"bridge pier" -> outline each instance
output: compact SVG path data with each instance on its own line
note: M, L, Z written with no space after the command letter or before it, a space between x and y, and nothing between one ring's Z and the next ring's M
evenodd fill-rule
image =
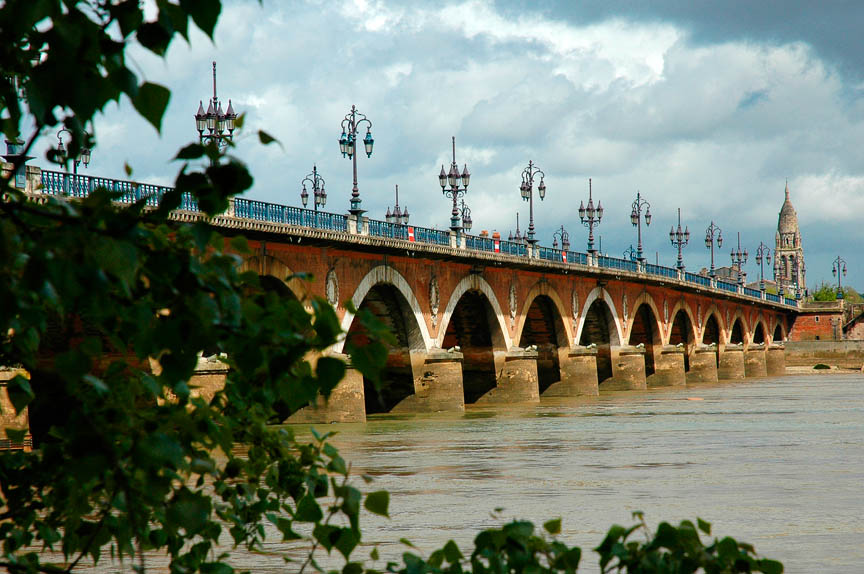
M613 374L612 378L603 383L603 390L643 390L647 389L645 370L645 351L644 347L628 346L613 347L611 347Z
M753 346L744 351L744 358L745 374L747 378L762 377L767 377L766 358L765 346Z
M768 376L784 376L786 371L785 362L785 349L783 346L775 345L770 345L766 351L766 370Z
M544 397L556 397L595 396L599 395L596 358L597 354L597 348L577 346L569 348L558 349L559 357L559 365L561 380L549 386L543 394Z
M647 387L685 386L686 384L684 361L684 354L685 350L683 346L679 347L671 345L666 345L661 348L654 358L655 372L646 378Z
M539 381L537 371L538 354L536 350L529 350L518 348L512 348L503 355L503 365L497 376L497 386L479 398L475 404L528 403L534 403L539 402Z
M365 398L362 374L351 366L348 355L334 354L327 355L343 360L346 364L346 372L344 377L332 391L329 397L326 401L322 395L318 397L315 404L303 408L288 417L285 422L291 424L327 424L335 422L366 422Z
M439 349L433 349L427 353L424 362L414 371L420 375L415 375L414 382L415 393L398 403L390 412L428 413L433 412L464 412L464 393L462 369L463 354L453 351L446 351Z
M10 449L28 451L32 449L33 440L30 430L28 411L27 406L17 415L7 392L7 382L19 374L29 378L28 373L22 369L2 367L0 369L0 450ZM25 431L24 441L13 441L5 434L7 429L14 431Z
M697 346L690 358L690 369L686 374L686 383L716 383L718 380L718 352L717 347L707 346Z
M719 355L718 376L718 380L737 380L744 379L746 375L745 370L744 351L742 346L727 345Z

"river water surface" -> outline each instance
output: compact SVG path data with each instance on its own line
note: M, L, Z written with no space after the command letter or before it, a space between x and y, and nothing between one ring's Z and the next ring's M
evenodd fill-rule
M530 519L538 525L554 516L563 518L562 540L584 548L580 571L598 572L596 556L590 549L599 544L611 523L631 524L631 511L644 510L648 524L700 517L712 523L715 535L728 535L753 544L762 555L783 561L787 572L864 573L864 375L805 375L657 391L608 393L588 400L546 401L529 408L468 409L464 416L371 417L365 425L328 425L339 433L333 441L356 471L377 477L364 491L385 489L391 492L390 519L363 516L364 543L378 544L382 557L397 558L406 548L397 541L406 537L428 554L452 537L468 555L476 532L514 518Z

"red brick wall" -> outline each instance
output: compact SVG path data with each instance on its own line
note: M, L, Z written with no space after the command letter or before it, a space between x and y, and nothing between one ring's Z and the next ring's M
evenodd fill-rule
M859 317L853 325L849 329L845 334L845 339L856 340L864 340L864 317Z
M833 340L841 338L842 324L842 314L835 312L827 312L823 313L809 313L800 315L795 318L793 326L789 336L789 341Z
M291 243L275 243L250 240L249 244L255 254L248 262L247 269L277 275L283 280L289 273L306 272L314 275L314 280L294 280L288 285L300 297L311 295L325 297L325 277L333 269L338 279L340 303L350 299L360 283L372 269L384 264L398 272L409 284L424 318L429 336L434 342L442 328L446 328L444 314L455 288L466 277L477 271L491 288L499 305L509 339L514 346L518 343L530 301L536 294L547 294L555 302L571 343L578 333L572 305L574 292L579 306L576 312L581 320L587 296L602 283L621 324L622 344L628 342L635 312L642 302L649 303L654 320L658 321L663 342L668 341L670 327L678 308L688 309L692 323L697 326L696 341L702 341L702 328L711 312L716 317L723 337L728 341L730 325L738 318L741 322L745 343L750 343L756 324L762 322L768 340L779 322L784 333L788 332L787 313L759 307L757 303L743 302L678 291L670 287L589 275L579 275L501 267L488 264L479 271L467 262L348 250L343 248ZM434 322L430 306L430 284L435 276L439 291L438 312ZM515 316L511 319L510 286L515 286L516 296ZM340 304L337 313L342 318L346 312ZM829 322L826 333L831 334Z

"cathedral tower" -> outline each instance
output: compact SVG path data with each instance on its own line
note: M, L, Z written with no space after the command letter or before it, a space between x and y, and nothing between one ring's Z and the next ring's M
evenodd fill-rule
M785 200L779 213L778 226L775 238L774 280L780 286L789 297L794 293L804 293L806 286L805 266L803 248L796 212L790 201L790 195L787 180L785 192Z

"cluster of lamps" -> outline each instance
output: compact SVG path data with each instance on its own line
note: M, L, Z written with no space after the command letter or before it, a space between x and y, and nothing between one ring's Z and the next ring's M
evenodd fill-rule
M79 155L73 158L73 174L77 174L78 167L82 162L86 168L90 164L92 150L87 147L82 147ZM71 138L72 134L67 128L61 128L57 133L58 143L56 153L59 160L65 163L68 157L68 152L60 134L66 132Z
M847 272L846 260L839 256L832 262L832 275L836 277L838 281L837 293L836 298L839 299L843 299L844 297L842 286L841 276L846 276Z
M595 227L598 226L602 218L604 210L600 201L598 199L597 208L594 207L592 191L592 181L589 177L589 199L587 207L581 200L578 212L581 222L589 229L588 252L593 255L598 252L594 248L594 237L593 232Z
M733 268L737 268L738 280L738 284L743 285L745 281L745 277L742 269L742 265L746 264L749 256L748 252L745 247L742 251L740 243L740 232L737 233L737 249L732 249L730 253Z
M683 232L681 225L681 211L678 207L678 223L677 228L670 228L669 236L671 244L678 249L678 254L676 268L683 271L685 268L682 255L682 248L689 244L690 234L688 227L685 225Z
M203 107L203 101L199 101L199 108L195 115L196 127L199 134L199 140L202 144L206 141L214 143L221 148L227 146L232 139L237 117L230 99L227 110L223 112L222 106L217 96L216 73L216 64L215 60L212 64L213 84L213 95L209 102L206 112Z
M442 194L452 200L451 220L450 229L458 234L461 230L470 231L472 224L470 210L466 205L463 198L467 194L471 176L466 164L463 164L463 169L460 175L455 156L455 137L451 137L452 160L449 172L445 172L443 163L438 177L439 184L442 189ZM457 203L462 198L461 205Z
M393 224L404 225L408 224L410 215L407 208L402 209L399 205L398 192L398 184L395 186L396 198L395 208L391 211L389 205L385 217L385 222Z
M362 124L366 124L366 133L363 142L367 158L371 158L374 142L371 132L372 122L353 105L350 111L341 121L342 133L339 139L340 151L344 157L353 160L353 185L349 212L357 217L365 212L361 207L362 201L360 197L357 179L357 156L356 149L357 131Z
M313 164L313 171L304 178L301 182L302 187L301 196L301 200L304 208L308 206L309 194L306 187L306 183L310 183L313 191L314 203L314 210L317 211L319 207L326 205L327 198L326 191L324 187L325 181L318 172L317 165Z
M569 251L570 246L569 235L562 225L559 230L555 231L553 234L553 249L558 249L558 240L560 239L561 243L561 247L563 251Z
M520 186L520 194L523 200L529 202L529 226L526 234L525 241L532 245L536 244L538 241L535 236L535 230L533 214L533 200L534 180L537 175L541 176L538 188L538 193L541 200L544 200L546 194L545 173L534 165L532 160L529 160L529 165L522 171L522 182Z

